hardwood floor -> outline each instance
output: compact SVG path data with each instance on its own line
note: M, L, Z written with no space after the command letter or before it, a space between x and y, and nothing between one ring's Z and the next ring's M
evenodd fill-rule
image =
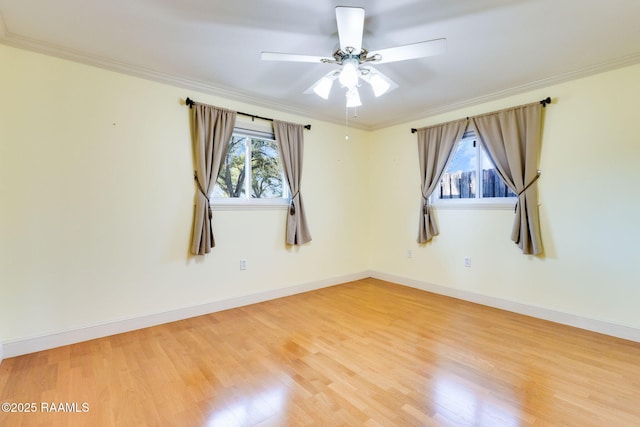
M0 402L9 402L12 409L36 409L30 413L0 412L1 426L366 426L640 426L640 344L497 310L373 279L367 279L281 299L5 360L0 367Z

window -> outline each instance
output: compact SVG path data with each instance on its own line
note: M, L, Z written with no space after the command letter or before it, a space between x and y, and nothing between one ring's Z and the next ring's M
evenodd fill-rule
M513 207L516 195L504 184L490 158L477 140L475 132L465 132L463 137L456 145L454 153L433 195L434 202L442 206L452 206L459 205L461 201L476 206L480 205Z
M229 148L220 170L213 193L212 204L218 206L230 205L237 206L287 206L289 199L289 192L286 183L277 144L272 133L236 128L229 142Z

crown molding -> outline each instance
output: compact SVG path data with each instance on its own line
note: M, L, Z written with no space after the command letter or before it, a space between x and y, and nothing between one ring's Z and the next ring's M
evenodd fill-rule
M312 111L290 106L273 100L257 97L249 92L235 90L231 90L200 81L188 79L146 68L77 50L66 48L39 40L17 35L3 30L2 21L0 15L0 43L13 47L96 67L103 69L169 85L245 103L281 112L339 124L334 118ZM353 124L352 127L358 128L357 124Z
M578 69L521 85L466 100L460 102L452 103L435 108L420 111L415 114L400 121L391 122L391 121L380 124L379 128L383 128L403 124L441 114L517 95L539 89L544 89L557 84L579 79L625 67L640 64L640 51L633 54Z
M14 34L8 31L0 14L0 42L6 45L68 60L136 77L244 103L331 123L342 125L343 121L310 110L295 108L277 101L256 96L248 92L224 88L200 81L192 80L146 68L76 50L66 48L38 40ZM640 51L633 54L578 69L507 89L425 110L420 110L410 116L406 116L398 120L381 121L372 126L354 122L350 126L361 130L372 131L425 119L429 117L489 102L589 76L640 63Z

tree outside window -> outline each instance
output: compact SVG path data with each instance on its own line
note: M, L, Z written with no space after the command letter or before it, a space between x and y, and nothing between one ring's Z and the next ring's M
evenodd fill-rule
M214 198L237 199L283 199L288 197L288 190L285 184L282 166L276 141L267 137L262 138L248 135L238 132L233 135L229 143L229 148L217 179L213 194Z

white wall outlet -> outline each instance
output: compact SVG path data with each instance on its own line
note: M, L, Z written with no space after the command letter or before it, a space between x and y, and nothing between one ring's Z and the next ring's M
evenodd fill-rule
M244 259L240 259L240 270L246 270L247 268L247 260L243 258Z
M410 249L408 249L407 252L407 258L409 259L413 258L413 251Z
M471 258L469 257L465 257L464 260L464 266L467 267L471 267Z

